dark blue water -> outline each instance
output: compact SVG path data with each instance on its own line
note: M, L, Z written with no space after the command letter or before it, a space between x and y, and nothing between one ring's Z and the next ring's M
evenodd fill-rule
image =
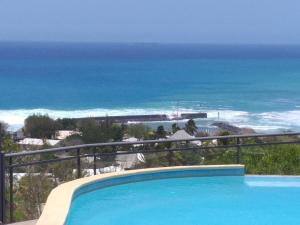
M292 129L297 130L300 126L300 47L294 46L219 46L187 45L133 44L89 44L37 43L0 43L0 52L0 118L11 124L18 124L29 114L35 112L47 113L54 117L68 116L105 115L149 113L175 113L177 106L182 111L207 111L211 119L215 119L219 110L222 119L243 126L249 126L259 129Z
M76 198L73 202L71 207L66 225L94 225L98 224L107 225L154 225L237 225L277 225L300 224L300 218L299 214L300 206L300 178L274 177L240 177L202 177L156 180L120 185L102 189L84 194Z

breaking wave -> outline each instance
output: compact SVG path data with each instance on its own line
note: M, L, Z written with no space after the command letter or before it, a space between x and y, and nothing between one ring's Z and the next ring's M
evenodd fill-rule
M198 125L207 125L215 121L225 121L233 125L251 128L259 132L266 132L285 131L289 130L296 131L300 131L300 110L295 110L279 112L271 112L253 113L244 111L226 110L202 110L208 113L208 118L199 120L197 121ZM98 108L96 109L70 110L33 109L2 110L0 110L0 120L6 122L9 126L9 130L15 130L23 126L25 118L33 114L46 114L55 119L60 118L76 118L85 117L108 116L124 115L155 114L166 114L171 118L177 114L174 108L159 109L155 108L138 108L108 109ZM180 108L178 111L181 113L191 112L195 112L197 110Z

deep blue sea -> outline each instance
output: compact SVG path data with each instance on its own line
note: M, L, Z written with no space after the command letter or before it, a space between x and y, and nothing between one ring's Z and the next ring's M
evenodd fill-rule
M300 46L237 46L181 44L108 44L24 43L1 42L0 47L0 120L7 122L13 129L20 127L27 115L34 113L46 113L55 118L62 117L75 117L88 116L163 113L171 115L177 112L177 108L181 112L190 112L201 111L208 112L208 119L204 121L197 121L199 125L203 124L208 125L220 115L219 119L243 127L251 127L261 132L278 130L295 130L300 131Z

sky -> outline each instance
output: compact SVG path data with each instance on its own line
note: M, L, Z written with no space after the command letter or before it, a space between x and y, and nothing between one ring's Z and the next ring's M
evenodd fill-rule
M295 0L0 0L0 41L15 41L80 42L144 42L167 43L202 43L225 44L300 44L300 0Z

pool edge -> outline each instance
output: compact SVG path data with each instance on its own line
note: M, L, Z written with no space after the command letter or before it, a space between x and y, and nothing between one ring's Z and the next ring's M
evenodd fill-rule
M48 197L47 201L42 214L38 220L36 225L64 225L71 205L74 193L80 188L87 185L103 180L121 177L130 175L134 175L148 173L165 172L169 171L186 170L208 170L212 169L215 170L242 169L244 172L244 165L235 164L233 165L212 165L190 166L162 167L158 168L142 169L110 173L97 175L83 178L71 181L60 185L53 189Z

